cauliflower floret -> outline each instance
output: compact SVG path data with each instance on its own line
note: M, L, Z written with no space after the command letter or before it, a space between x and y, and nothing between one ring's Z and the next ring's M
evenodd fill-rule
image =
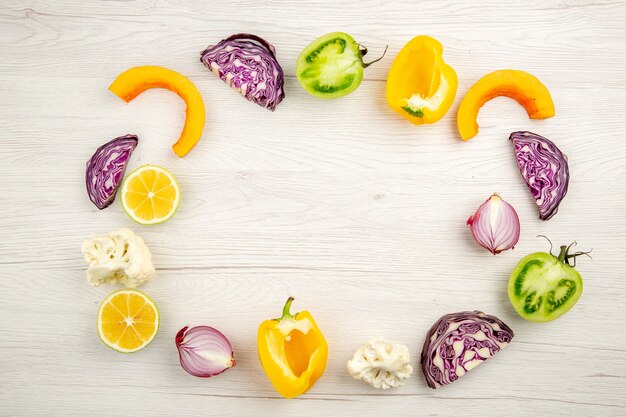
M362 346L354 353L353 358L349 361L347 365L349 373L356 379L362 380L375 388L382 389L387 389L402 386L412 373L413 369L410 363L410 354L408 349L405 345L391 343L381 338L377 338L371 340Z
M82 246L82 250L85 259L88 263L87 278L88 283L93 286L98 286L104 283L109 284L119 282L130 288L134 288L152 279L155 273L155 269L151 260L151 253L141 238L128 229L124 228L109 233L105 236L98 236L84 242Z

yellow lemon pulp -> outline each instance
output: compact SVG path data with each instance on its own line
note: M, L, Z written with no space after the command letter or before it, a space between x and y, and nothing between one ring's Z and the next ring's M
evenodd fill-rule
M113 293L102 302L98 315L98 330L101 340L108 346L117 351L128 353L137 351L148 345L155 337L159 327L159 313L154 303L144 294L135 290L122 290Z
M151 165L144 165L128 175L124 181L121 192L121 199L122 205L127 214L135 221L141 224L155 224L163 222L170 218L175 212L179 202L180 195L178 185L171 173L163 168Z

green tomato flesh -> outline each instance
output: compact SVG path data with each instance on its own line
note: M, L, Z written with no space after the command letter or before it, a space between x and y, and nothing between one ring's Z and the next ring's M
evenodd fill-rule
M511 304L519 315L527 320L535 322L547 322L557 319L571 309L577 302L582 294L583 284L581 276L574 268L560 261L557 257L545 252L537 252L524 257L513 270L510 277L508 287L508 293Z
M297 78L304 89L314 96L328 99L342 97L356 90L362 81L363 75L363 67L362 54L357 43L350 35L340 32L335 32L320 37L307 46L299 56L296 67Z

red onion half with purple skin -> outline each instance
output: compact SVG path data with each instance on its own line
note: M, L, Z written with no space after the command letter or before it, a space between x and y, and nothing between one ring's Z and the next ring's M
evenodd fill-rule
M273 111L285 96L284 89L284 71L277 60L275 48L269 43L256 35L241 33L225 38L217 44L206 48L201 54L200 61L221 79L251 102Z
M209 326L197 326L190 328L186 326L176 334L175 341L179 354L180 363L184 370L190 374L197 377L212 377L220 374L236 365L232 348L230 343L226 337L219 331Z
M89 198L97 208L101 210L112 204L122 181L130 157L138 143L138 139L136 135L129 134L114 139L99 147L90 159L86 162L86 187Z
M569 170L567 158L553 142L546 138L531 132L519 131L511 134L509 139L512 141L519 169L537 205L541 220L548 220L556 214L560 203L567 193L569 181Z
M520 222L517 214L514 208L508 203L501 198L498 194L494 193L491 197L484 202L478 209L467 221L467 225L469 225L475 241L495 255L503 251L514 248L518 241L520 236Z
M453 382L503 349L510 343L514 336L513 330L496 317L479 311L463 311L442 316L428 331L421 355L421 365L428 387L435 389Z

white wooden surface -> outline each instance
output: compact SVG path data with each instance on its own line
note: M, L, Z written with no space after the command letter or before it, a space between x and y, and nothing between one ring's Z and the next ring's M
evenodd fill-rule
M464 416L609 416L626 415L625 255L626 97L626 2L605 0L469 1L212 1L1 1L0 8L0 414L9 416L188 415L355 416L361 415ZM99 303L114 287L89 288L79 247L84 238L124 226L138 232L152 249L158 276L143 288L160 306L162 325L155 342L139 353L124 356L108 349L98 340L94 321ZM155 227L141 227L128 220L118 203L101 213L88 201L84 188L84 164L98 145L125 132L141 137L129 168L152 162L169 168L179 180L183 199L173 220ZM276 316L288 294L296 297L295 310L310 309L327 337L331 349L326 375L305 395L293 401L280 400L262 371L256 352L256 328L263 319ZM506 283L512 267L524 254L548 248L536 234L546 234L556 243L578 241L580 248L593 248L594 260L580 259L578 269L585 278L585 292L578 305L566 316L549 324L534 324L517 317L506 298ZM456 383L434 392L425 385L418 361L425 332L441 314L475 308L500 316L517 334L510 348ZM446 60L459 74L458 96L450 113L437 125L416 127L389 111L384 99L385 79L392 60L403 44L417 34L430 34L443 42ZM273 42L286 73L286 98L274 114L241 99L199 63L198 54L206 46L236 32L253 32ZM313 38L338 29L350 33L376 56L388 44L388 56L368 69L363 83L354 94L336 101L317 101L300 88L293 72L299 51ZM465 144L456 135L455 114L463 94L484 73L507 67L531 71L551 89L558 115L546 121L531 121L513 100L495 99L480 112L480 135ZM207 121L202 141L182 160L169 149L182 127L184 105L169 91L149 91L127 106L106 89L118 72L135 65L164 65L190 76L206 99ZM555 219L541 223L517 169L507 135L513 130L531 130L553 139L570 158L571 189ZM416 370L406 387L388 392L376 391L350 377L344 365L358 345L376 335L409 345ZM238 366L215 379L197 379L182 372L174 345L174 333L186 324L209 324L222 330L234 345ZM474 244L464 220L495 190L515 206L523 223L519 247L495 258Z

